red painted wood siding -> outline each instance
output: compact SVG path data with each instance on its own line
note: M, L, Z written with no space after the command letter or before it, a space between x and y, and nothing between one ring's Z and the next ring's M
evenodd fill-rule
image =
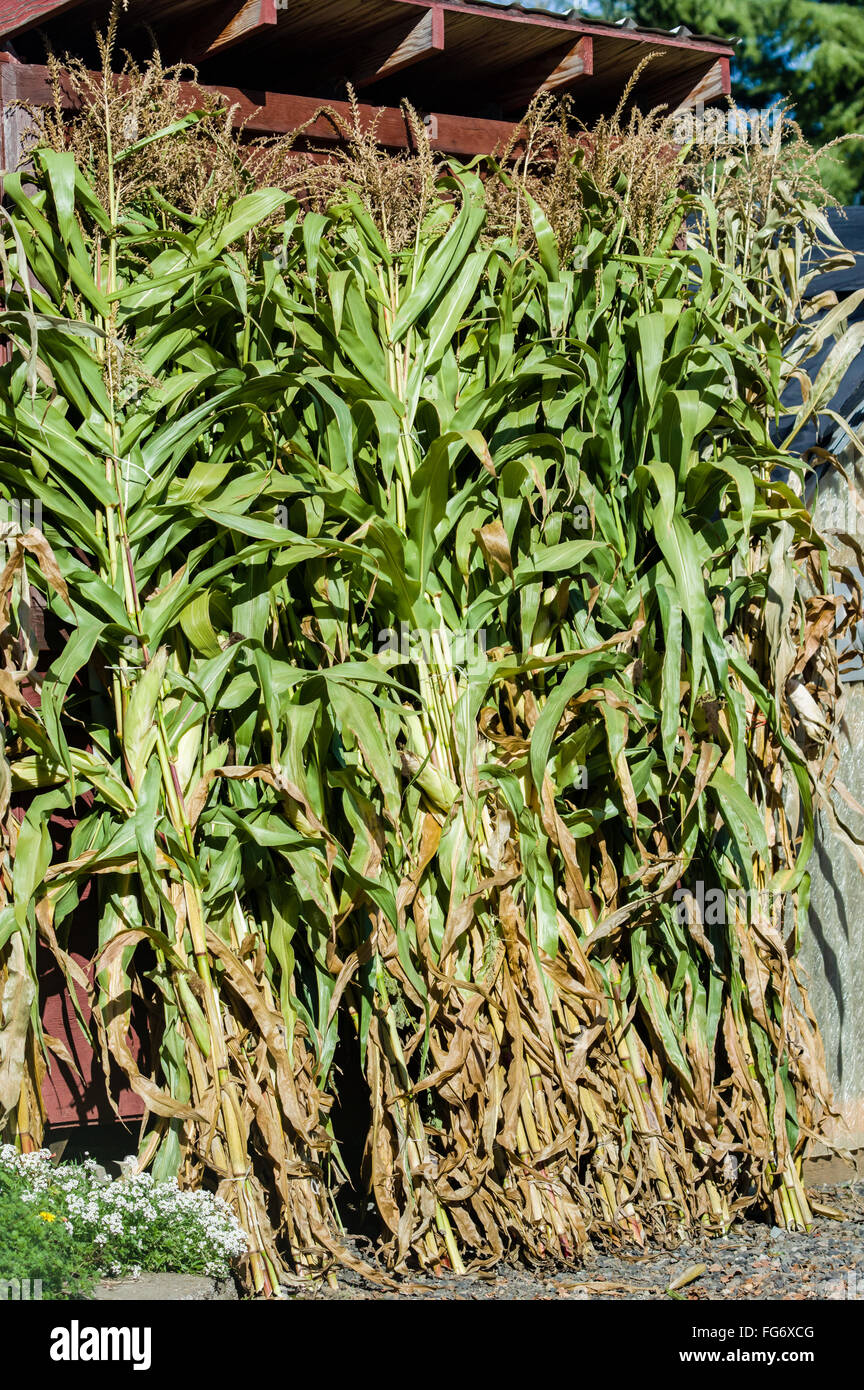
M65 979L49 951L40 951L39 976L42 1024L46 1033L61 1040L72 1056L77 1070L50 1053L50 1071L43 1083L43 1096L48 1120L53 1127L113 1122L117 1117L109 1102L101 1062L91 1042L84 1037L67 990ZM125 1084L121 1073L115 1071L112 1092L122 1118L128 1121L140 1119L144 1110L143 1100ZM70 955L92 981L85 944L86 931L80 929L73 934ZM85 1019L90 1024L90 1010L84 990L73 985ZM133 1038L133 1052L141 1052Z

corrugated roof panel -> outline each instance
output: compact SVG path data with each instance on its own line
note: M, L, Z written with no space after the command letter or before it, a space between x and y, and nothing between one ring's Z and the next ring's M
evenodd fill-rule
M575 4L570 0L518 0L518 4L512 0L479 0L479 4L496 4L505 10L540 10L544 14L550 14L571 15L582 8L579 4Z
M570 16L581 9L580 4L570 0L514 0L479 0L479 2L509 8L516 8L528 11L534 10L565 17Z
M639 33L692 39L695 43L704 42L734 45L738 41L715 35L697 34L682 25L666 30L637 25L632 19L627 18L617 21L611 21L598 14L586 11L580 0L473 0L474 3L513 10L544 13L561 18L577 19L587 24L601 25L607 28L619 28Z

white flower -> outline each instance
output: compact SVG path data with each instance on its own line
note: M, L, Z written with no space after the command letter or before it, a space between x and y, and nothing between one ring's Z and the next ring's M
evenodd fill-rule
M0 1167L22 1179L21 1199L29 1203L45 1201L48 1191L53 1207L64 1219L67 1231L90 1243L100 1252L110 1245L118 1251L109 1268L119 1273L130 1270L136 1275L146 1266L147 1251L155 1245L161 1250L159 1258L179 1267L194 1265L217 1277L226 1274L231 1262L247 1250L247 1238L226 1201L205 1190L181 1190L175 1177L157 1182L150 1173L137 1171L137 1160L131 1156L121 1163L122 1178L106 1181L103 1170L90 1156L77 1164L57 1164L49 1150L21 1155L11 1144L0 1145Z

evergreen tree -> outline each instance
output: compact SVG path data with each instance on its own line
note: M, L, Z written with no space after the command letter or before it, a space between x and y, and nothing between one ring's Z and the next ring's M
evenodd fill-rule
M695 33L712 34L739 40L732 70L734 99L748 108L767 106L783 97L791 98L794 114L806 137L819 147L842 135L864 133L864 3L836 3L832 0L698 0L601 0L600 4L588 7L616 18L630 14L639 24L668 29L682 24ZM825 182L842 203L849 204L864 200L864 140L841 145L822 165Z

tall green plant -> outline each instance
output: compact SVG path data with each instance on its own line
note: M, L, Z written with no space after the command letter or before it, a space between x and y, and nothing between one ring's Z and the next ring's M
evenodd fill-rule
M399 163L359 136L342 168L306 178L305 201L271 187L188 211L118 174L137 149L108 141L102 197L69 150L37 146L30 190L11 174L4 265L12 359L0 377L0 477L6 492L42 503L42 531L11 539L6 640L24 641L35 587L60 650L29 706L4 682L11 787L28 794L0 929L5 961L33 962L39 933L75 983L64 936L85 881L98 899L92 1001L104 1057L118 1062L148 1107L140 1160L192 1182L212 1173L251 1235L250 1285L274 1290L287 1252L298 1274L347 1257L330 1191L344 1168L331 1100L364 1079L371 1110L365 1168L394 1262L461 1265L464 1251L576 1250L590 1240L680 1231L696 1219L722 1230L738 1205L759 1201L790 1227L810 1223L798 1162L828 1103L817 1035L795 988L784 907L805 908L817 748L790 701L790 680L830 710L835 691L812 679L815 654L804 579L826 585L826 555L794 484L802 465L771 442L789 325L757 289L763 265L697 236L681 248L686 153L674 159L652 125L605 128L579 143L539 115L521 153L477 167L435 168L429 151ZM154 1074L142 1074L130 1048L130 1004L139 992L156 1012ZM62 855L53 850L45 820L57 808L80 816ZM25 1021L33 1057L41 1041L35 1003ZM188 121L146 139L190 139Z
M34 953L37 930L53 948L72 986L75 969L56 934L78 903L78 884L89 878L101 888L94 1001L103 1049L120 1064L156 1122L145 1149L162 1172L204 1165L215 1172L252 1238L251 1275L255 1288L273 1289L279 1276L263 1189L253 1173L247 1135L256 1114L286 1210L297 1210L291 1245L301 1251L315 1246L323 1208L315 1178L299 1177L324 1142L303 1029L273 1002L291 979L290 928L268 904L284 981L243 959L257 930L241 862L238 836L253 858L267 831L233 831L231 804L214 817L205 808L215 773L230 777L229 746L212 712L233 680L237 708L253 693L235 682L236 647L219 648L205 615L208 586L219 573L236 572L238 621L253 648L271 618L255 589L255 560L268 550L233 527L225 528L215 556L208 504L248 506L266 480L266 458L257 480L243 468L248 402L257 417L263 405L236 323L243 292L242 252L223 253L284 200L277 192L251 194L190 238L116 206L103 207L69 153L44 149L35 155L42 192L28 194L14 174L4 184L18 216L9 262L10 306L26 298L47 393L33 393L13 363L5 391L6 477L12 487L40 500L53 563L65 576L51 609L71 635L42 685L39 716L12 703L10 732L30 754L16 762L14 785L35 790L17 840L12 906L8 910ZM127 1041L138 944L156 958L147 975L163 1004L158 1083L139 1071ZM74 828L66 862L52 864L45 816L90 791L98 795ZM253 1047L226 998L255 1018ZM214 343L201 342L199 315L209 301ZM261 712L253 696L244 731L252 739ZM234 753L244 737L243 722L231 734ZM286 825L281 843L305 842ZM28 288L30 270L45 290Z

